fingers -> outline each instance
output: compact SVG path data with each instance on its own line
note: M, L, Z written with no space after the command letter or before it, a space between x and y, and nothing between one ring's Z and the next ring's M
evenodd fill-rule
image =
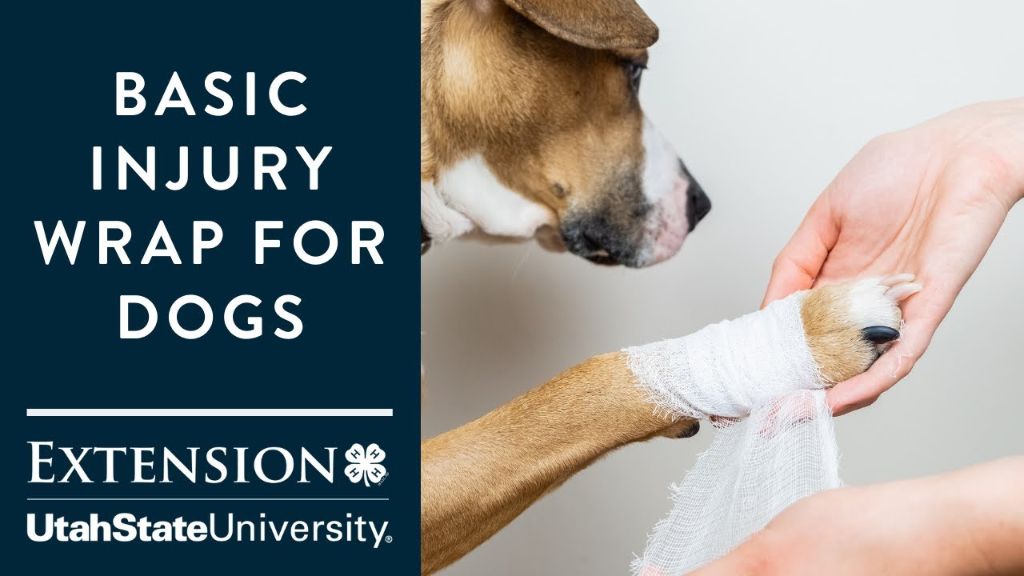
M812 206L794 235L780 253L773 264L772 273L762 306L799 290L807 289L812 286L837 239L839 231L837 223L832 216L826 190Z
M915 275L911 273L900 273L885 277L880 280L881 284L887 287L885 295L894 302L899 304L911 296L921 291L923 287L919 282L915 282Z

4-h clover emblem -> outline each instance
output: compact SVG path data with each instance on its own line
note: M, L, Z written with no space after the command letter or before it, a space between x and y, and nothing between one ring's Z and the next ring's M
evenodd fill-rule
M346 460L351 463L345 467L344 473L353 484L362 481L366 487L371 483L380 484L387 475L387 470L381 463L385 458L385 451L374 442L365 448L359 443L355 443L345 452Z

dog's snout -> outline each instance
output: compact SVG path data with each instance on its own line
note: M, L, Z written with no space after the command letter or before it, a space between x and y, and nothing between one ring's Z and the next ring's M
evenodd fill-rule
M705 217L711 211L711 201L700 185L692 176L687 173L689 179L689 183L687 189L687 219L690 232L696 227L697 223Z
M632 249L626 245L624 240L625 234L610 224L605 217L593 216L588 218L575 219L563 223L562 230L562 238L567 248L572 252L598 264L630 264L634 256Z

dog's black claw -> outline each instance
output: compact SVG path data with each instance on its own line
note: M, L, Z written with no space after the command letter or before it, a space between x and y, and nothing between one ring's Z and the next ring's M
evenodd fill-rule
M695 421L691 426L687 428L680 432L678 438L689 438L695 436L699 432L700 426L699 422Z
M862 337L866 340L875 344L884 344L894 341L900 337L899 331L887 326L873 326L862 329Z

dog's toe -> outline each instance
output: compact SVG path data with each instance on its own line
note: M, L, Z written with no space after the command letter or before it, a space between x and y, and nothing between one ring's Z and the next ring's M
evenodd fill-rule
M699 432L700 424L698 420L687 418L681 418L674 421L668 426L657 433L657 435L669 438L689 438L694 436Z
M899 304L921 289L911 274L898 274L889 277L858 280L814 289L805 298L801 312L808 344L825 380L829 383L838 383L864 371L898 338L902 320Z
M699 432L700 428L700 422L695 420L694 420L691 425L687 427L680 431L678 438L689 438L695 436Z

